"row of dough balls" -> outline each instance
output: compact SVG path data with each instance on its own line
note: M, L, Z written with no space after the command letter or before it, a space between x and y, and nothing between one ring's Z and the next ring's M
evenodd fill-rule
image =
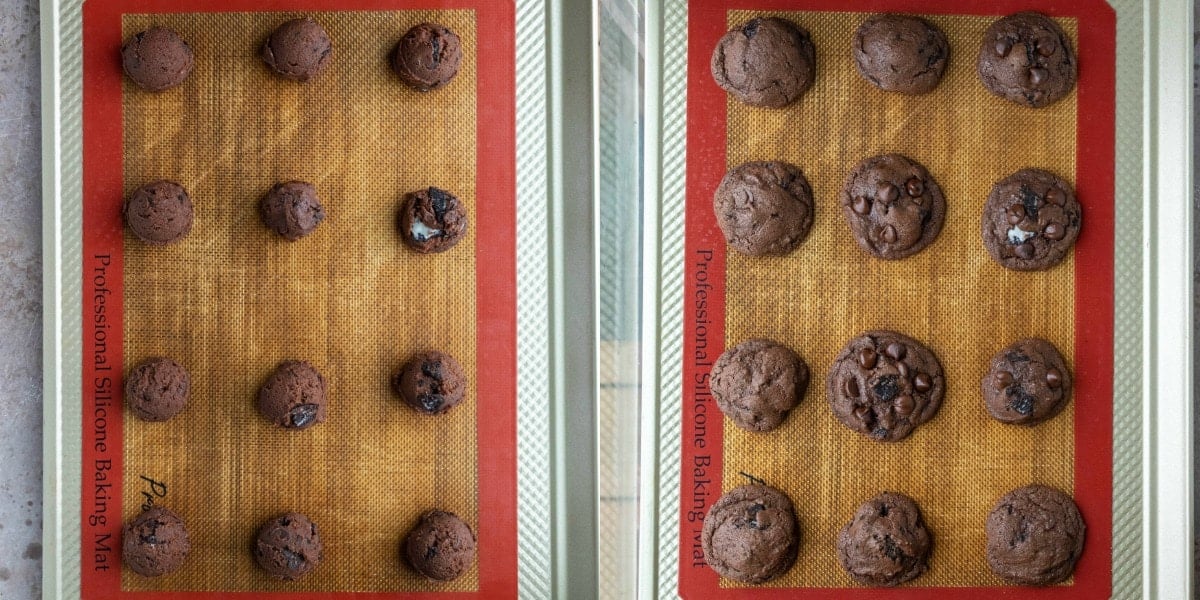
M462 57L461 42L457 34L442 25L434 23L421 23L408 30L395 47L389 58L392 69L404 83L416 90L424 92L446 87L458 72ZM166 27L156 26L127 38L121 50L123 70L134 83L146 91L157 92L178 86L186 80L194 68L193 48L176 32ZM319 23L311 18L297 18L283 23L272 32L263 45L261 55L263 62L280 76L293 81L306 82L320 75L332 60L333 46L329 35Z
M397 223L404 243L419 253L440 253L450 249L466 236L469 225L467 211L461 200L452 193L436 187L430 187L405 194ZM149 245L167 245L180 241L190 233L194 219L194 208L190 195L182 185L168 180L158 180L139 187L123 202L122 213L125 224L134 235ZM288 181L274 185L259 202L259 213L264 225L289 241L295 241L313 232L327 216L314 185L301 181Z

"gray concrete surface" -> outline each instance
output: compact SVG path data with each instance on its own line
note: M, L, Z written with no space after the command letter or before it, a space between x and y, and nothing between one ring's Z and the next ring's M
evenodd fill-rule
M42 349L40 151L40 81L38 11L36 0L0 0L0 320L6 332L0 336L0 598L7 600L31 600L41 595L41 446L41 353Z

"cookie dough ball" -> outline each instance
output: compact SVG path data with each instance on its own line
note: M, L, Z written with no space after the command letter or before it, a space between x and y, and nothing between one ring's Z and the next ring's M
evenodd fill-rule
M414 250L421 253L438 253L447 251L456 245L466 236L468 228L468 217L465 207L457 197L451 193L435 187L406 193L399 217L399 228L404 243Z
M462 58L461 42L457 34L440 24L428 23L421 23L409 29L393 50L390 58L392 69L405 84L419 91L426 92L444 87L457 75Z
M171 29L156 26L136 34L127 39L121 49L122 64L124 72L135 84L146 90L156 92L165 90L182 84L192 72L194 65L194 57L192 49L180 35Z
M853 430L880 441L895 442L904 439L917 427L933 418L940 406L945 389L942 367L932 351L916 340L894 331L878 330L867 332L851 340L837 356L826 380L827 396L834 414L843 424Z
M456 579L466 573L474 562L476 551L476 538L470 527L454 513L438 510L431 510L421 515L419 522L408 534L404 542L403 555L409 565L427 578L437 581L450 581Z
M312 18L298 18L283 23L270 34L262 49L262 58L269 67L281 76L294 81L306 82L322 73L330 62L332 51L332 42L324 28Z
M868 586L895 586L914 579L928 570L928 560L931 548L931 536L924 522L920 509L914 500L903 494L884 492L862 504L849 522L841 530L837 542L838 558L842 566L855 581Z
M289 512L272 519L263 524L258 531L254 548L254 556L257 563L266 573L277 579L288 581L294 581L314 570L323 559L323 549L317 527L307 516L294 512Z
M982 381L982 391L986 407L990 415L999 421L1032 426L1047 420L1058 414L1069 402L1072 385L1071 375L1062 356L1050 342L1040 339L1026 339L1017 342L999 352L992 358L989 371Z
M996 20L985 32L977 60L977 72L984 86L995 95L1032 108L1048 106L1069 94L1076 82L1076 58L1070 39L1054 20L1037 12L1022 12Z
M915 254L932 244L941 231L945 218L946 202L938 184L921 164L899 154L888 154L863 159L847 177L840 198L843 215L850 227L854 239L863 250L876 257L887 260L898 260Z
M190 375L183 366L171 359L162 357L154 357L146 360L135 366L127 375L125 385L125 400L130 409L140 420L157 422L166 421L183 410L187 403L190 386Z
M302 181L290 181L274 185L260 202L259 211L264 225L290 241L295 241L313 232L325 217L325 212L313 185Z
M807 364L790 349L771 340L751 339L725 351L714 364L709 382L712 393L720 409L738 427L751 431L769 431L779 426L803 397L808 384L809 372Z
M807 31L791 22L780 18L756 18L724 35L717 44L711 59L711 72L717 84L740 101L751 106L781 108L795 101L814 84L816 63L815 50Z
M787 254L794 250L808 236L814 217L814 203L810 184L798 167L784 162L749 162L733 168L724 176L714 196L714 210L718 224L727 241L735 250L751 256Z
M800 537L800 530L791 499L778 489L764 485L746 485L734 489L723 495L710 509L704 521L701 537L702 547L706 563L721 576L745 583L760 584L785 574L793 565L797 556Z
M986 527L987 538L986 559L992 571L1008 581L1021 585L1051 585L1065 580L1070 577L1083 550L1086 528L1079 510L1071 497L1055 489L1039 485L1030 485L1012 491L1000 498L987 518Z
M944 33L934 25L919 17L894 14L884 14L871 17L859 26L854 36L853 51L856 67L860 75L880 89L912 95L929 93L937 86L944 72L949 54L949 45Z
M994 260L1006 268L1022 271L1046 270L1063 261L1078 238L1081 228L1082 209L1070 184L1051 173L1040 169L1024 169L1001 180L994 185L985 204L982 219L982 233L984 245Z
M158 246L171 244L182 240L191 230L194 217L193 204L186 190L176 182L160 180L142 186L133 192L124 202L122 208L122 216L129 230L145 243Z
M260 388L258 394L258 407L263 416L276 425L290 429L304 429L326 420L327 394L327 387L325 379L312 364L306 361L285 361L279 365Z
M122 560L133 572L146 577L156 577L175 571L182 566L190 550L189 536L183 520L173 512L160 506L155 506L140 514L124 524L122 532Z
M451 355L438 351L431 351L418 354L405 363L399 372L392 377L392 387L409 406L423 413L430 414L445 413L463 401L468 387L467 377L459 362Z

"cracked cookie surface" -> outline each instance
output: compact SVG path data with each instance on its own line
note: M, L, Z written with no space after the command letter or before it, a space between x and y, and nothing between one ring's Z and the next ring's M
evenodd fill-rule
M1077 74L1076 57L1069 38L1055 21L1044 15L1034 12L1022 12L996 20L985 32L977 61L977 73L984 86L995 95L1032 108L1038 108L1050 105L1067 95L1075 86Z
M945 70L950 51L949 45L944 33L931 23L919 17L894 14L874 15L862 23L856 31L853 42L853 53L856 68L862 77L880 89L912 95L928 93L938 85Z
M1082 209L1070 184L1050 172L1038 169L1023 169L995 183L984 206L982 220L982 236L985 247L995 261L1006 268L1022 271L1046 270L1064 261L1079 235L1082 221Z
M805 362L790 349L774 341L763 339L751 339L726 350L717 360L711 371L710 388L719 408L738 427L751 431L769 431L779 426L803 397L809 381L809 370Z
M784 162L772 161L758 161L741 164L727 172L715 192L713 206L717 222L728 244L739 252L748 255L783 255L791 252L805 240L812 226L814 214L814 203L810 184L798 167Z
M998 500L986 521L987 542L986 557L991 570L1004 579L1022 585L1049 585L1063 581L1070 577L1083 550L1086 527L1078 508L1070 496L1050 487L1039 485L1031 485L1011 491Z
M925 168L917 162L898 154L886 154L863 159L848 175L840 195L841 209L856 242L863 250L876 257L889 260L902 259L917 253L933 243L941 231L945 219L946 203L941 188Z
M985 405L990 415L999 421L1032 426L1054 417L1066 406L1071 396L1072 378L1061 354L1049 341L1031 338L1019 341L1005 348L992 357L989 370L982 381L981 387Z
M815 50L808 32L790 21L778 18L755 18L740 27L732 29L719 40L711 60L711 72L718 85L743 103L757 107L781 108L795 101L813 85L816 67Z
M701 541L706 563L721 576L746 583L757 584L776 578L790 569L796 560L800 537L800 530L791 499L781 491L766 485L753 484L734 488L719 498L710 509L704 520Z
M876 330L867 332L849 341L837 356L827 376L826 385L827 396L834 415L849 428L879 441L894 442L904 439L918 426L930 420L938 411L944 394L945 384L941 365L934 353L918 341L894 331Z
M857 582L872 586L894 586L914 579L927 571L932 539L919 508L912 498L899 493L883 492L860 505L853 517L840 531L837 543L838 559L844 569Z

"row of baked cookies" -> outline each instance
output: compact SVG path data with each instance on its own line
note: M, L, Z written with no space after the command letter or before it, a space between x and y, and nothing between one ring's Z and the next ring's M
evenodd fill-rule
M1048 486L1030 485L1010 491L996 502L984 522L987 537L985 558L990 569L1005 580L1022 585L1052 585L1070 577L1083 550L1086 526L1072 497ZM723 577L758 585L784 575L794 564L803 538L792 500L779 489L758 482L732 489L720 498L706 514L700 540L706 564ZM840 531L837 540L838 562L853 580L868 586L895 586L915 579L927 571L934 538L916 501L904 494L884 492L863 503Z
M848 175L838 197L842 213L859 247L879 259L898 260L915 254L932 244L942 230L948 205L938 183L922 165L900 154L886 154L863 159ZM1049 269L1064 260L1081 231L1082 209L1070 184L1046 170L1025 168L994 183L981 214L982 243L996 262L1010 269L1024 271ZM729 169L714 193L713 207L717 222L729 246L746 255L784 255L793 251L806 239L814 219L815 203L811 186L799 167L780 161L755 161Z
M752 106L775 108L787 106L809 91L817 76L816 51L808 31L783 18L755 18L723 35L714 50L710 68L717 84L737 99ZM1076 58L1069 38L1054 20L1035 12L1023 12L998 19L984 33L977 55L976 69L981 82L992 94L1029 107L1045 107L1068 95L1076 83ZM880 89L912 95L931 92L939 84L952 51L944 33L929 21L916 16L887 14L873 16L862 23L855 33L851 50L857 70L863 78Z

